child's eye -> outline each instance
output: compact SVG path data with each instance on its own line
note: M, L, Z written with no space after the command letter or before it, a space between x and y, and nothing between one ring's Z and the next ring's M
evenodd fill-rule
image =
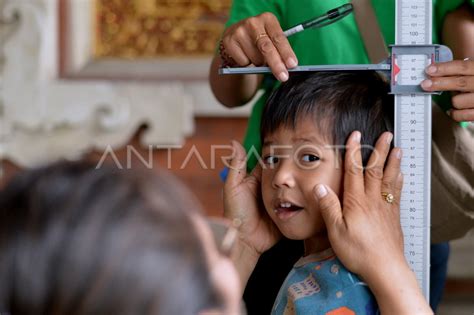
M315 162L320 160L321 159L317 156L312 154L305 154L302 156L302 160L305 162Z
M272 155L264 157L264 163L269 165L274 164L275 164L279 161L278 157L274 156L270 156Z

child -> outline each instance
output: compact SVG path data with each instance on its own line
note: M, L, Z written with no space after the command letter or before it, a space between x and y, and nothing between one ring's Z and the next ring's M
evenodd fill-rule
M261 126L263 167L262 176L262 196L267 213L284 236L294 240L304 240L305 256L298 260L282 285L272 310L272 314L376 314L378 310L375 300L365 283L345 268L334 254L330 246L326 229L317 205L313 201L313 187L319 183L326 184L341 197L343 186L343 146L351 133L356 130L361 132L363 166L370 167L366 164L377 139L385 131L392 131L393 111L393 99L388 93L388 84L375 72L318 72L294 75L271 94L265 107Z

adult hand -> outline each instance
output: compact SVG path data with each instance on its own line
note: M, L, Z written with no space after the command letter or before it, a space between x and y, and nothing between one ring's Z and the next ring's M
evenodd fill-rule
M222 39L223 54L232 58L235 63L240 66L247 66L251 64L258 66L266 64L271 68L272 72L277 79L281 81L286 81L289 77L287 68L292 68L297 66L297 59L276 17L272 13L266 12L257 16L251 17L234 24L225 30Z
M360 151L360 133L356 131L350 137L347 143L344 170L344 188L342 208L337 195L327 186L320 184L315 187L315 196L320 205L321 212L326 224L330 242L337 256L348 269L358 274L366 281L376 298L382 314L433 314L428 304L421 293L415 276L408 266L403 253L403 238L400 224L399 209L400 196L403 182L403 177L400 171L401 150L395 147L389 155L391 141L393 137L390 133L385 133L380 137L370 158L365 173L361 167L362 163ZM382 192L390 193L395 197L391 204L382 196ZM384 169L388 154L388 160Z
M232 144L234 152L229 168L228 176L224 186L224 216L232 221L239 234L239 241L232 254L232 259L239 275L240 279L242 293L256 265L261 254L272 247L282 235L266 213L261 196L261 167L259 164L249 176L246 172L246 156L244 148L237 142L233 140Z
M328 230L328 235L332 246L338 257L348 269L364 277L372 272L374 268L385 265L388 257L397 264L401 261L405 262L403 251L403 238L401 230L399 215L399 204L403 178L400 169L400 163L401 149L395 148L391 153L384 171L384 166L390 147L390 143L393 137L391 133L384 133L376 143L375 152L371 155L365 173L363 170L360 149L360 132L354 132L348 140L344 168L344 188L342 209L337 195L324 185L316 185L315 192L319 197L320 208ZM387 202L382 195L383 191L391 194L395 197L392 203Z
M279 239L281 235L278 229L266 212L261 197L261 167L259 164L250 175L246 173L246 156L244 148L237 142L233 140L232 144L234 152L233 157L230 163L228 176L224 186L224 213L226 218L232 220L239 233L239 239L255 256L259 256L264 252L272 247Z
M453 109L448 112L452 119L459 122L462 121L474 121L474 61L468 60L455 60L453 61L435 64L428 67L427 66L426 73L431 77L423 81L421 85L424 90L429 91L447 91L460 92L453 94L452 101Z

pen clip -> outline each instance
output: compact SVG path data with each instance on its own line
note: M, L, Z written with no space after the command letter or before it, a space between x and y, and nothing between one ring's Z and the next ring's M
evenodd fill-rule
M332 23L336 22L345 17L353 11L353 7L352 4L346 4L342 6L328 11L326 16L330 19L330 23Z

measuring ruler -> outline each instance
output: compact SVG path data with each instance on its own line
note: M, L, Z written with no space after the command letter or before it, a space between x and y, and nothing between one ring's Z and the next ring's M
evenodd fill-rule
M431 157L431 134L432 108L431 95L409 94L395 94L395 145L402 148L404 154L401 167L405 179L401 197L400 211L401 215L401 224L403 232L405 256L419 283L426 299L429 300L430 258L430 227ZM418 45L429 45L432 41L432 0L396 0L396 24L395 45L409 45L414 48ZM419 85L425 78L425 68L434 61L434 56L425 53L403 54L398 55L392 51L392 66L397 68L392 71L392 84L407 86Z

